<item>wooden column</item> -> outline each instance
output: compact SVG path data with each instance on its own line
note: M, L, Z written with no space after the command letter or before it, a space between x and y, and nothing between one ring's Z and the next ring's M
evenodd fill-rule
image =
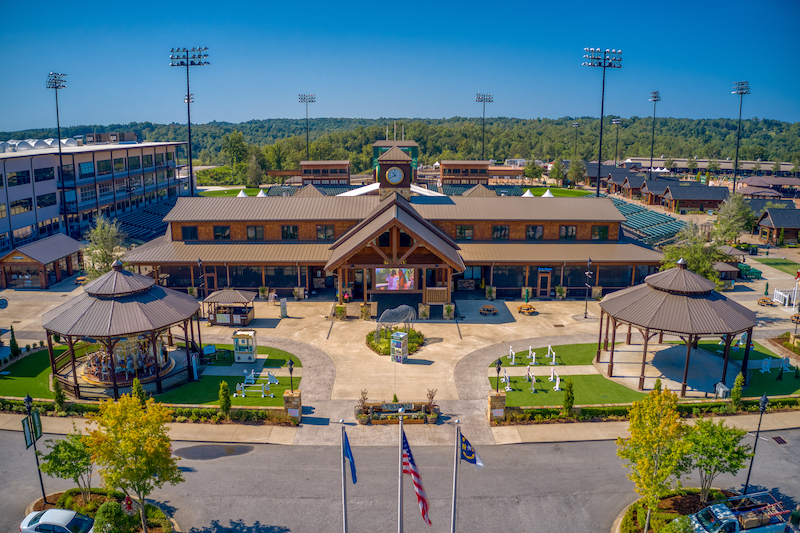
M658 343L660 344L663 344L663 331L660 331L659 334L659 339Z
M446 281L447 285L447 303L450 304L451 302L451 296L452 274L452 267L447 267L447 277Z
M56 376L56 368L53 350L52 337L52 333L48 330L46 330L47 338L48 353L51 366L52 375Z
M427 299L427 295L426 288L427 290L426 277L427 268L423 268L421 269L421 273L422 283L421 283L423 298L423 303L427 304L428 303Z
M728 365L730 348L733 335L728 333L725 337L725 345L723 357L724 361L722 374L721 381L724 384L726 380L727 367Z
M606 319L605 335L604 340L604 350L608 350L608 337L609 327L610 323L613 318L611 319Z
M688 370L693 342L693 335L690 334L686 343L687 351L686 355L685 366L682 385L681 390L681 396L682 398L686 396L687 383L688 377Z
M609 365L607 375L608 378L612 377L613 373L613 360L615 345L615 338L617 326L616 319L612 317L612 334L610 354Z
M494 286L493 281L493 270L494 264L490 265L490 286ZM496 295L495 293L495 297L496 299Z
M155 372L156 382L156 389L158 394L161 394L163 392L160 373L160 367L159 363L160 355L157 350L157 336L155 331L151 331L150 334L151 350L153 355L154 361Z
M752 341L752 328L747 330L747 342L745 347L745 351L742 363L741 371L744 377L745 385L748 385L748 376L747 372L749 359L750 348Z
M598 363L600 362L601 348L603 332L603 322L605 313L603 308L601 306L601 312L599 328L598 342L595 362Z
M201 336L200 317L196 313L195 315L197 319L198 344L200 348L201 352L203 348Z
M106 349L109 354L111 363L111 369L110 369L112 377L114 394L114 399L117 400L119 399L119 394L116 376L116 364L114 352L114 344L109 344L103 343Z
M528 287L529 285L529 273L530 267L531 266L527 265L525 267L525 286Z
M631 343L631 338L632 328L631 324L628 324L626 339L626 345L630 345Z
M341 304L343 303L343 295L342 284L343 270L340 266L337 270L338 272L337 280L338 290L337 295L338 293L338 303Z
M646 363L647 352L649 337L649 328L646 327L644 337L644 345L643 350L641 370L640 374L638 390L642 391L644 386L645 379Z
M77 375L75 361L74 344L72 336L67 336L67 341L69 349L71 362L71 366L73 375L73 383L75 390L75 396L80 400L80 393L79 386L77 380ZM54 379L58 379L57 372L54 371Z
M180 327L182 328L184 332L185 348L187 364L187 370L188 382L192 382L193 380L191 364L190 352L190 348L189 337L187 329L187 321L184 321Z

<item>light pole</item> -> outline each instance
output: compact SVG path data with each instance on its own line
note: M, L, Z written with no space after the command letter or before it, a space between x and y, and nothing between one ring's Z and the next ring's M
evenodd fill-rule
M501 359L498 359L495 364L497 374L496 389L496 393L499 393L500 371L502 366L502 362Z
M307 154L307 160L310 160L309 149L309 123L308 104L316 101L314 94L299 94L299 102L305 104L306 112L306 120Z
M595 196L600 197L600 181L602 166L602 145L603 125L604 103L605 73L607 68L621 68L621 50L611 49L607 49L603 52L601 48L584 48L585 53L583 57L585 60L581 65L592 67L601 67L603 72L602 79L601 106L599 139L597 187Z
M661 100L660 95L658 91L652 91L649 100L653 102L654 109L653 114L652 134L651 139L651 152L650 163L649 180L652 180L652 169L654 150L655 118L656 120L656 106L657 102Z
M290 374L290 390L292 394L293 392L293 372L294 364L292 359L290 358L287 364L288 369Z
M43 498L43 503L47 504L45 491L44 490L40 467L39 463L37 447L36 446L36 437L33 431L31 431L31 439L33 444L36 461L37 469L38 474ZM33 401L29 393L23 400L24 405L26 409L28 417L28 422L31 423L31 417L32 411Z
M742 108L743 96L749 94L750 94L750 86L748 81L741 81L737 82L734 82L733 89L731 94L740 95L740 102L737 135L736 151L733 175L733 192L735 192L736 186L736 180L738 168L738 163L740 140Z
M575 121L572 125L575 131L574 151L573 158L573 165L577 158L577 151L578 131L579 123Z
M744 489L743 495L746 495L748 490L750 475L752 470L753 460L755 456L756 448L758 443L759 437L760 427L763 415L767 407L769 402L765 392L759 402L759 409L760 413L759 422L756 433L755 438L755 442L753 448L753 454L751 457L751 462L749 467Z
M587 270L585 273L587 280L585 283L586 288L585 305L584 319L588 319L588 304L589 290L591 287L590 282L592 278L593 274L590 269L591 269L592 260L589 258L587 262Z
M58 90L66 88L66 74L60 73L50 72L48 76L46 87L55 90L56 109L57 119L57 133L58 139L59 161L58 181L61 182L61 187L66 187L62 174L63 166L61 140L60 127L60 121L58 97ZM66 209L67 202L62 197L62 212L68 235L70 234L69 220Z
M615 128L616 130L615 155L615 168L619 167L618 166L618 141L619 125L622 123L621 119L613 119L612 124L618 126Z
M483 104L482 136L482 147L481 160L484 160L485 154L485 109L486 103L493 103L493 94L477 93L475 101Z
M193 101L193 96L190 91L190 82L189 67L209 65L210 63L204 60L209 57L205 52L209 49L206 47L196 47L191 49L183 48L174 48L170 49L170 67L185 67L187 87L185 101L187 105L188 152L189 180L189 188L190 196L194 196L192 153L191 118L191 104Z

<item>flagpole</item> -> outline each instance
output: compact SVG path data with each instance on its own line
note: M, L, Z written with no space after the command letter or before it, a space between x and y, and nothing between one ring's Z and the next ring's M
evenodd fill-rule
M342 424L341 431L341 455L340 453L342 480L342 494L343 516L343 532L347 533L348 529L347 510L346 485L345 456L344 452L345 430L343 422L340 418L340 424Z
M460 454L460 434L459 419L455 420L456 425L455 444L454 463L453 486L452 513L451 511L451 533L456 533L456 513L457 491L457 481L458 469Z
M399 427L399 470L398 493L398 533L403 533L403 417L404 409L400 408L398 412L400 416Z

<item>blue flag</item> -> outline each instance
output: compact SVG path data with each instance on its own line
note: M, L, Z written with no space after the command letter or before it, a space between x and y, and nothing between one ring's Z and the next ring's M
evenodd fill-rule
M357 483L356 470L352 453L347 435L345 430L344 435L344 456L349 462L351 469L352 482L355 484Z
M484 464L474 449L466 438L465 438L462 433L461 437L461 459L462 459L476 466L476 468L480 468L484 466Z

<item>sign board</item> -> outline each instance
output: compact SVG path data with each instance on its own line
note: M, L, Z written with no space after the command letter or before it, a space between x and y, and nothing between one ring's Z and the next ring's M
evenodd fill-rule
M281 318L288 318L287 302L286 298L281 298L280 301L280 310Z
M34 441L39 440L42 436L42 428L40 415L38 410L33 412L30 416L25 417L22 421L23 431L26 445L26 449L33 445Z
M381 406L381 410L386 411L393 411L395 412L402 408L407 411L413 410L413 403L382 403Z
M288 415L291 417L298 417L300 416L299 409L294 409L290 408L289 410L288 408Z
M30 422L29 421L29 417L25 417L22 421L23 432L25 440L26 448L27 450L33 443L33 439L32 439Z
M39 410L33 410L31 417L31 425L32 427L34 440L39 440L42 436L42 425Z
M504 409L495 409L493 410L492 411L492 416L496 418L500 418L504 417Z

